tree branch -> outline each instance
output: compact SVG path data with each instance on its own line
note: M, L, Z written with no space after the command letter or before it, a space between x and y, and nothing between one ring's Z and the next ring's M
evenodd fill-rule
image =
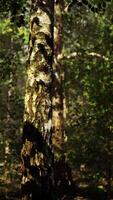
M59 54L58 58L59 60L63 60L64 58L67 59L74 59L78 56L81 56L80 52L73 52L67 55L68 54ZM96 57L106 61L109 61L109 58L105 56L95 52L86 52L88 53L84 52L85 55L87 56Z

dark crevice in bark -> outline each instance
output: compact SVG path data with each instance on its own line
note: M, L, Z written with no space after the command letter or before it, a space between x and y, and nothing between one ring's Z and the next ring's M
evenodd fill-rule
M53 163L53 156L52 151L50 147L45 140L42 135L37 128L35 128L33 124L27 121L24 123L23 130L23 149L21 153L22 158L23 162L23 168L22 170L23 174L23 178L28 180L23 184L22 185L22 195L23 199L26 195L26 199L36 200L38 197L38 200L42 200L47 199L50 197L50 199L52 199L51 195L52 187L52 168L49 164L48 159L51 159ZM36 157L40 151L42 154L39 159L41 160L42 159L43 161L39 161L39 165L37 165L36 160ZM35 161L32 165L31 161L31 157L33 159L35 159ZM28 142L29 142L27 145L25 144Z
M43 54L44 57L48 65L48 67L49 67L52 61L52 55L49 55L44 45L40 43L39 45L38 43L38 48L41 54Z
M31 23L31 28L32 30L33 26L35 22L38 27L39 25L39 21L38 17L34 17Z
M52 49L53 47L53 43L51 37L46 34L45 35L45 39L49 47L50 46Z
M48 154L46 155L47 152L51 152L51 149L50 148L43 137L41 132L38 132L40 131L36 128L35 127L33 124L27 121L25 123L24 121L23 131L23 135L22 139L23 141L23 145L26 141L26 140L32 143L31 154L34 155L35 155L36 152L40 152L44 154L46 156L48 156Z
M38 7L39 8L46 13L47 13L47 15L51 18L52 17L51 10L53 6L53 3L49 2L49 1L35 0L36 1L32 1L32 3L31 10L36 11L37 11Z
M33 124L27 121L25 123L24 121L23 130L23 143L25 143L26 139L31 142L33 143L34 141L37 145L38 151L43 152L43 149L42 151L44 143L43 138L41 134L38 129L35 128Z

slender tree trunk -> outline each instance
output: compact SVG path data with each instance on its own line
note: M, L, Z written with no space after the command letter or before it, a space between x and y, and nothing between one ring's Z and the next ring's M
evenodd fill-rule
M25 109L23 129L23 144L21 154L23 162L22 171L23 175L22 180L22 198L26 200L44 200L48 199L48 195L50 200L52 199L51 193L52 181L52 161L53 157L51 140L52 134L52 89L53 71L52 67L53 57L53 35L54 13L54 0L32 0L31 5L30 31L29 50L29 59L27 65L27 78L26 82L25 105Z
M63 33L62 20L62 16L64 4L63 0L61 1L57 0L55 4L55 17L54 36L54 63L53 68L54 72L53 87L53 98L52 96L53 112L52 120L53 126L53 135L52 139L56 154L60 153L62 152L62 148L64 141L64 92L63 88L64 76L64 72L63 65L62 65L60 57L62 56L62 42L63 38L62 33Z

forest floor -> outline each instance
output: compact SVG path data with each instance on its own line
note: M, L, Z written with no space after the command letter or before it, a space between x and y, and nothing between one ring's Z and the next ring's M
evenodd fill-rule
M107 193L102 190L100 190L93 188L82 188L74 186L75 187L71 187L63 191L61 192L63 193L59 193L59 198L58 196L57 200L108 200L107 195ZM0 184L0 200L19 200L21 199L20 190L20 186L17 184L10 184L11 183L4 185L5 184ZM109 198L109 200L113 200L113 195L112 193L111 198Z

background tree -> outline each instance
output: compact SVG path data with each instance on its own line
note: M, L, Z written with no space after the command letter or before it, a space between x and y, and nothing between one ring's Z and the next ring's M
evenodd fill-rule
M63 20L64 2L62 1L56 1L55 5L54 22L54 59L53 68L54 74L53 83L52 108L53 106L52 115L53 133L52 141L54 148L55 157L59 157L59 154L62 154L63 152L64 137L65 133L64 123L65 118L64 114L65 110L65 104L64 83L64 69L62 61L62 57L63 39Z

